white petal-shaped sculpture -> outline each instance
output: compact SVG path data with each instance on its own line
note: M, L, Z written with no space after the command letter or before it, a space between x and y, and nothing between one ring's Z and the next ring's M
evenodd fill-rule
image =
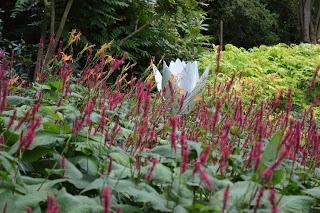
M163 76L155 66L153 66L153 70L158 91L163 91L166 87L166 92L165 97L168 98L171 96L169 86L169 81L170 81L174 90L179 92L177 94L183 95L187 95L181 112L184 113L188 112L191 108L197 95L199 95L204 87L209 73L209 65L203 74L200 79L199 76L198 67L196 61L187 63L178 59L175 62L171 61L169 67L164 61L163 68Z
M182 113L185 113L191 110L194 103L194 101L197 95L199 95L204 87L205 87L207 78L209 73L210 65L209 65L204 72L194 88L191 92L192 93L188 94L185 100L181 110Z
M189 93L195 88L196 84L199 80L199 75L198 71L197 62L191 62L193 63L188 63L185 68L185 71L181 73L181 78L179 82L179 87L184 89L184 93Z
M163 78L161 74L155 65L154 67L153 65L153 70L154 74L157 87L158 91L161 91L162 89L162 80Z

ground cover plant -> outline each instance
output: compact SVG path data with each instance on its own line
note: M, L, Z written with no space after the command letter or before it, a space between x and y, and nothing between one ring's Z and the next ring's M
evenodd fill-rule
M246 50L242 48L238 48L232 45L226 45L225 50L221 52L221 67L218 75L211 75L211 83L216 79L223 82L231 78L235 73L236 77L235 88L240 96L245 99L252 96L252 89L254 86L254 94L257 98L264 99L274 98L280 94L285 93L289 88L293 88L293 93L294 107L295 111L300 111L311 105L317 106L318 104L314 102L318 97L320 89L318 84L316 84L317 73L317 69L320 59L320 45L312 45L308 44L292 45L279 44L274 46L266 46L264 45ZM203 56L204 63L215 60L216 54L208 53ZM315 78L314 85L310 85L310 79ZM319 108L315 106L316 115L319 116ZM212 64L214 70L216 65Z
M120 59L108 55L108 43L96 51L86 46L79 54L70 55L67 49L60 47L52 60L45 67L37 66L34 83L26 83L14 74L12 57L3 50L0 55L0 209L5 212L154 212L318 212L320 207L320 152L318 128L312 107L307 108L301 113L293 112L294 94L292 89L288 89L283 97L261 101L242 99L235 89L235 77L225 82L214 81L208 84L202 96L195 96L191 113L183 113L181 107L186 100L169 86L170 98L156 92L151 69L146 70L144 81L126 75L132 65L128 64L126 52ZM117 79L114 84L109 83L108 79L115 75ZM83 55L85 63L80 62Z

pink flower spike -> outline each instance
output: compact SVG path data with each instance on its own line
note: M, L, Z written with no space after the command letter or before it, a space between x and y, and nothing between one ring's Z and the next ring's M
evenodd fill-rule
M120 68L120 67L123 63L123 61L118 59L113 59L111 63L111 67L112 71L114 71Z
M0 145L4 145L5 144L5 140L4 135L0 135Z
M205 186L209 188L209 189L213 191L214 189L214 187L211 179L208 174L207 174L205 170L202 170L200 173L200 177L202 182L203 182Z
M53 195L49 195L47 201L47 209L46 213L59 213L59 208L60 208L58 204L55 203L54 199L55 199Z
M182 160L181 165L181 173L184 173L186 171L188 164L188 145L186 143L186 135L185 131L183 131L180 137L181 149L181 156Z
M6 127L8 129L12 126L15 120L16 116L17 110L15 109L12 116L11 115L8 123Z
M208 160L210 156L209 157L210 153L211 147L209 143L206 147L205 151L201 153L200 157L200 161L203 166L206 166Z
M152 179L152 173L155 168L156 164L160 161L156 158L155 157L152 161L152 163L153 163L151 167L147 173L145 177L146 180L150 182Z
M62 177L66 176L65 175L65 157L64 156L60 156L60 159L62 171Z
M258 194L258 195L255 207L254 208L254 213L256 213L256 212L260 205L261 200L264 194L264 187L260 187Z
M109 156L109 161L108 168L107 175L111 175L110 174L112 170L112 158L113 157Z
M107 186L103 188L102 193L101 195L104 209L104 213L111 213L111 206L112 192L112 188L108 186Z
M270 191L269 200L272 206L272 213L279 213L279 208L278 210L276 196L274 189L271 189Z
M273 174L273 169L270 167L269 167L265 169L262 175L262 179L265 181L269 181Z
M230 185L228 185L224 191L223 201L223 205L222 212L224 212L226 210L227 204L229 198L230 190Z

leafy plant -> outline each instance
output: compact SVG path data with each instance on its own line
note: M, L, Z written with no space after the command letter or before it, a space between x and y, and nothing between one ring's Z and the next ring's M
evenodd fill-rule
M294 108L298 111L303 109L308 106L312 105L316 97L320 94L319 85L316 77L314 88L310 90L310 84L319 64L320 58L319 59L320 45L311 45L307 44L293 45L278 44L270 47L264 45L247 50L230 45L225 46L226 49L221 54L222 59L220 73L212 76L211 83L216 79L223 82L230 79L234 75L241 78L235 80L234 88L241 97L245 99L249 98L253 95L260 99L273 99L286 92L289 88L293 89ZM215 53L208 53L203 56L203 62L216 60ZM319 109L317 106L315 110L318 117Z

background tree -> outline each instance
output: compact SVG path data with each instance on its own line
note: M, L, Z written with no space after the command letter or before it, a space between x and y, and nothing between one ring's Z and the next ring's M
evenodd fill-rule
M137 0L133 1L129 0L74 0L72 6L72 0L43 0L18 0L14 3L8 0L4 0L6 5L4 8L6 14L4 28L3 32L5 37L11 40L22 38L31 43L35 44L39 42L41 27L41 23L46 23L45 31L47 35L46 39L46 43L48 43L50 32L50 16L53 17L55 29L56 34L55 45L56 48L60 32L65 40L72 29L78 29L82 34L82 45L88 42L98 45L114 40L113 53L120 55L125 51L129 52L131 60L149 61L152 56L161 57L163 53L168 60L174 57L180 57L188 59L197 57L203 45L207 43L208 37L202 35L202 31L205 27L203 21L205 18L205 12L201 9L198 1L194 0L161 0L153 1ZM13 21L22 31L11 31L10 26ZM25 15L32 13L36 18L34 20ZM70 11L65 17L63 14L70 7ZM24 18L21 25L15 23ZM65 26L61 28L56 28L61 24L65 23ZM24 32L30 32L31 36L26 36ZM51 15L54 10L54 17Z
M299 0L299 12L301 31L302 37L304 42L313 43L315 43L319 42L320 38L320 1L318 0Z
M279 16L274 12L268 9L266 4L259 0L203 0L207 5L203 8L207 8L208 18L207 23L210 25L208 34L215 35L215 40L217 43L219 32L220 19L224 24L224 43L228 43L247 48L263 44L274 44L280 41L280 37L277 33L278 24L277 20Z

